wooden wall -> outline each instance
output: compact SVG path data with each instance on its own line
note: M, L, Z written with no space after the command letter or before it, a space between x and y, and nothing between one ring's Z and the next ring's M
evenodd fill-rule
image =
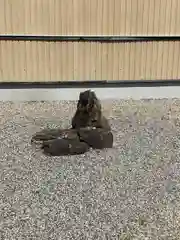
M179 35L180 33L180 0L0 0L0 34L20 34L43 35L127 35Z
M142 42L126 43L72 42L42 42L0 41L0 81L4 82L11 81L69 81L76 80L80 81L87 80L131 80L150 79L154 80L159 79L176 79L180 78L180 42ZM164 35L168 36L175 35L180 35L180 0L0 0L0 34L41 35L96 35L133 36Z

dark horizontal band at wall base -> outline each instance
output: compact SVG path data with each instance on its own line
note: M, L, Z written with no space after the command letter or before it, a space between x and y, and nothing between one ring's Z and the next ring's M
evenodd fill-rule
M127 80L128 81L83 81L85 82L79 81L58 82L0 82L0 89L33 89L38 88L49 89L60 88L58 89L67 88L118 88L139 87L152 87L173 86L180 86L180 79L176 79L174 80L147 80L141 81L143 80L135 81L136 80L131 81Z
M0 35L0 40L3 41L8 41L6 40L15 41L37 41L56 42L64 41L87 42L132 42L161 41L180 41L180 36L41 36L21 35Z

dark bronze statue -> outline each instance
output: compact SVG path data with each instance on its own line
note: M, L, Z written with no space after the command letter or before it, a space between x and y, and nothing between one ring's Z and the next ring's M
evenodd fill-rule
M100 102L96 95L93 91L87 90L88 91L81 92L79 98L76 111L72 119L72 128L68 129L45 129L41 131L36 133L32 138L31 142L41 142L44 153L51 156L72 155L78 154L82 154L86 152L91 148L95 149L112 148L113 144L113 135L109 124L107 119L103 116Z

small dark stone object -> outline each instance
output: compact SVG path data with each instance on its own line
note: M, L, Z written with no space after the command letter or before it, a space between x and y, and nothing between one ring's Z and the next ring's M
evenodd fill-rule
M76 129L43 129L42 131L38 132L32 137L31 142L46 141L55 139L59 138L75 140L79 140L78 134Z
M112 148L113 146L113 135L111 131L99 128L93 129L84 129L84 128L79 130L80 141L83 141L88 144L91 148L95 149Z
M89 150L89 146L84 142L77 141L68 139L54 139L56 140L52 140L43 142L42 149L43 149L45 154L47 155L54 156L58 156L73 155L82 154L88 151Z
M81 92L79 98L76 111L72 119L72 128L75 129L83 128L88 126L91 127L102 128L109 129L110 131L111 128L108 121L102 113L101 104L99 100L94 92L90 90L86 90L88 91Z
M86 92L81 92L79 98L76 111L72 119L72 129L45 129L37 133L32 137L31 141L36 143L40 142L45 154L52 156L58 156L73 155L82 154L88 151L90 147L94 149L113 148L113 134L112 134L108 119L102 115L101 104L95 93L91 90L87 90Z

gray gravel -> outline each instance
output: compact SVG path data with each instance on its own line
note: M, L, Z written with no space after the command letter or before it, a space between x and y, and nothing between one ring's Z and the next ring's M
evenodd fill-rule
M150 239L161 239L176 240L180 239L180 155L180 100L175 100L113 101L103 101L104 113L109 117L112 127L115 140L114 148L102 151L92 151L82 156L58 157L48 157L43 155L41 151L30 144L32 134L44 127L69 127L71 118L75 110L76 102L56 102L0 103L1 124L0 173L1 178L0 187L0 240L38 239L47 240L61 240L71 239L75 240L98 239L139 239L143 240Z

